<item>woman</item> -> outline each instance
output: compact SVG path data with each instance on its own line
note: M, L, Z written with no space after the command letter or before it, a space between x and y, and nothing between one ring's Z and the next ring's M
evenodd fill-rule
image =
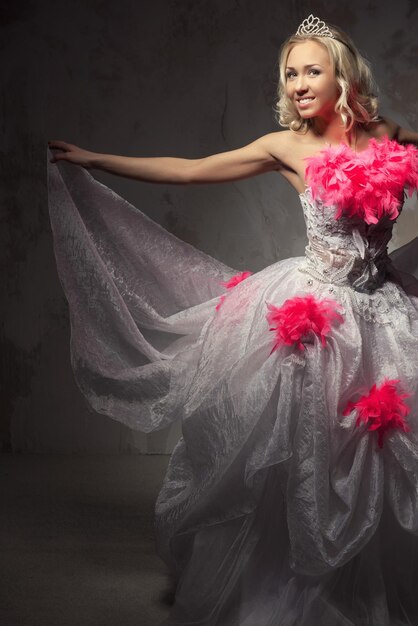
M173 237L79 168L50 168L50 206L58 267L70 306L72 329L72 362L78 384L94 408L145 432L182 419L182 436L175 449L155 508L159 552L178 578L176 598L168 623L251 626L304 624L385 625L418 623L418 601L413 587L418 571L418 398L418 293L413 276L396 270L386 250L406 190L418 188L417 135L379 117L368 65L345 33L310 16L283 45L280 58L279 117L289 130L267 135L243 148L194 160L171 158L131 158L93 153L61 141L50 141L54 163L65 161L145 181L185 184L236 180L276 169L300 194L309 240L305 256L280 261L256 274L238 273Z

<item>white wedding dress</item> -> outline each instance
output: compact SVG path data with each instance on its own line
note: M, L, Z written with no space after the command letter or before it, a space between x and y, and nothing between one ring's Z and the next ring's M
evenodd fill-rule
M418 623L418 280L418 238L388 257L387 248L394 222L386 216L373 225L353 215L335 219L335 209L314 198L310 187L300 196L309 240L305 256L281 260L227 289L221 283L230 280L237 272L173 236L81 168L62 162L48 166L50 211L58 270L70 307L72 364L78 385L94 409L145 433L182 420L182 436L174 450L156 506L157 549L179 581L168 625L221 626L392 626ZM267 319L268 305L280 310L290 300L309 297L338 304L339 318L333 320L323 338L313 331L302 337L299 346L282 341ZM408 407L403 428L389 425L369 431L370 422L359 419L359 408L347 407L387 381L395 381L400 405Z

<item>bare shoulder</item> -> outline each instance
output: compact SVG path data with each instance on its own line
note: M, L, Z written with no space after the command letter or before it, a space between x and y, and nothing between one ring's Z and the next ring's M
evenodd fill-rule
M396 140L399 144L411 144L418 145L418 133L414 131L401 127L401 125L386 116L381 118L378 122L376 122L372 130L372 135L378 138L382 138L385 136L392 140Z
M292 138L290 137L294 134L290 131L284 130L282 131L276 131L265 135L259 139L259 140L270 153L278 160L285 163L286 157L288 151L291 146Z
M265 143L265 146L274 157L284 165L292 169L302 159L308 154L312 152L312 150L316 145L308 134L304 135L290 130L284 130L271 133L261 138Z
M398 132L400 128L399 124L387 117L380 117L378 121L372 122L366 127L371 136L377 139L382 138L386 136L390 139L396 139Z
M311 137L307 134L296 133L290 130L284 130L265 135L262 139L265 147L274 158L277 163L276 171L286 178L291 185L300 193L305 189L304 176L304 158L316 150L317 146L312 141Z

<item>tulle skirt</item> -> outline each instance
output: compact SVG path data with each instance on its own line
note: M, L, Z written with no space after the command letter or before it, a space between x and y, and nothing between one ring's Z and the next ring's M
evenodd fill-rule
M297 625L391 625L418 624L418 598L414 588L418 573L418 299L415 278L418 242L413 242L392 255L398 269L409 272L368 295L354 293L352 289L319 282L303 272L304 257L282 260L250 276L228 291L223 284L237 272L176 238L80 168L63 163L49 167L49 201L58 271L69 303L71 322L71 357L77 383L93 408L145 433L181 420L182 435L174 450L156 506L157 549L179 582L168 625L274 626ZM311 295L319 302L330 298L338 305L343 318L333 322L324 342L315 332L304 338L302 347L279 341L267 318L268 304L279 309L289 300ZM396 380L408 406L407 429L389 428L382 439L346 407L388 380Z

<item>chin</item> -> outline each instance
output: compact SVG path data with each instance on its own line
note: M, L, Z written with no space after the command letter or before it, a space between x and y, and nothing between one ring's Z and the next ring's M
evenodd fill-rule
M310 112L300 112L299 114L302 119L306 120L311 119L317 116L315 115L317 114Z

